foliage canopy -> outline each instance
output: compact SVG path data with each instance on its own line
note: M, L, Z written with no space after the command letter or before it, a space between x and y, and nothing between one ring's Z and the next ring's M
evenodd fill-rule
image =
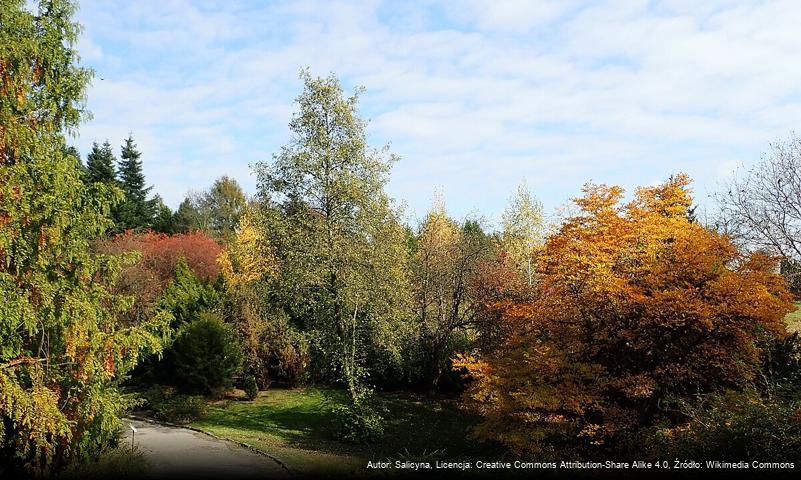
M89 254L89 242L111 225L107 215L119 195L114 188L102 183L84 184L78 158L67 149L64 135L75 131L84 115L83 94L92 72L79 66L74 47L79 27L71 20L75 5L66 0L39 1L38 12L29 12L23 0L0 1L0 297L4 298L0 306L0 464L42 472L78 459L90 458L114 443L124 402L115 384L133 366L142 351L161 348L151 324L121 326L117 316L131 300L111 294L99 279L114 277L126 258Z
M728 239L691 221L687 215L691 202L686 175L677 175L660 186L637 189L634 201L621 206L622 188L586 185L583 196L575 201L581 212L566 221L558 233L549 238L537 265L537 296L532 302L504 304L503 320L511 325L509 337L498 353L481 358L462 356L459 362L475 379L470 395L487 417L477 435L498 440L520 452L534 452L562 445L580 445L584 448L600 447L638 428L673 418L663 407L663 400L732 388L743 388L760 369L760 339L787 335L782 319L793 307L782 278L773 272L775 261L763 255L741 255Z

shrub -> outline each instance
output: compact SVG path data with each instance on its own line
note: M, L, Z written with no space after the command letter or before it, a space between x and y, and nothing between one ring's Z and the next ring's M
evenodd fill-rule
M337 439L347 442L360 444L369 443L373 443L381 439L384 434L384 419L378 409L372 406L366 401L361 401L343 405L335 406L332 411L334 417L335 435Z
M249 375L245 378L243 387L247 397L250 400L254 400L258 396L259 390L258 385L256 379L253 375Z
M216 315L211 313L202 313L198 318L181 329L168 355L168 364L176 385L189 392L215 395L228 388L233 384L233 377L241 370L242 354L235 332Z
M175 387L164 385L153 385L141 394L142 402L141 406L151 411L153 415L157 420L175 423L188 423L195 419L203 417L206 413L207 409L207 405L205 399L201 396L196 396L181 394L178 393Z
M667 457L705 459L734 458L776 462L801 460L801 403L797 400L773 396L769 398L762 398L754 392L728 392L706 396L693 403L678 402L678 409L690 421L672 428L657 428L650 431L641 444L649 447L652 456L662 458Z
M123 317L132 324L153 316L155 310L161 307L160 301L165 291L175 280L175 273L180 263L199 280L206 283L214 281L220 272L216 259L222 248L214 239L200 232L172 235L152 233L135 233L128 231L111 238L104 238L97 241L94 247L99 253L110 254L119 254L125 252L139 252L139 259L136 263L123 268L113 286L115 292L133 296L137 299Z
M151 386L141 394L141 398L142 402L138 405L146 409L155 411L156 407L161 404L174 397L177 392L175 387L157 384Z
M127 231L110 239L101 240L97 248L104 253L119 253L133 251L141 252L141 260L135 268L147 271L151 277L163 287L170 281L179 259L183 259L195 275L204 281L213 281L221 271L216 259L223 249L216 240L201 232L169 235L151 232L137 233Z
M178 394L169 398L164 401L153 406L153 411L154 417L158 420L174 423L183 424L189 423L194 420L205 416L207 412L207 403L205 397L198 395L190 395Z
M761 381L763 389L770 391L771 389L801 391L801 334L795 332L783 338L767 338L762 346L762 355L763 359Z
M297 385L303 379L309 362L308 343L304 334L291 325L288 317L282 309L270 304L270 290L266 283L258 282L250 282L249 284L230 287L225 298L224 308L225 316L235 327L241 339L244 352L244 371L254 376L259 386L264 389L268 388L273 381L292 387Z
M130 444L126 443L104 453L92 461L73 464L66 467L59 477L65 480L88 480L113 478L118 479L139 479L146 476L148 465L144 453L137 448L131 449Z
M183 259L179 259L175 268L173 280L164 292L159 301L159 308L172 314L174 318L173 327L177 328L197 317L202 311L212 309L219 301L218 295L212 286L201 281L191 270Z

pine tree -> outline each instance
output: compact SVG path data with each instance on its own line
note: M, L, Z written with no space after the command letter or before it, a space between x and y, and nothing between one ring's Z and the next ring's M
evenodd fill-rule
M148 201L147 196L152 187L146 187L145 179L142 169L141 154L138 150L133 138L129 135L122 147L121 156L119 163L119 180L125 195L125 199L119 210L118 221L118 228L138 230L151 227L156 207L153 201Z
M101 147L94 141L91 152L87 156L86 172L87 170L86 182L89 184L96 182L107 184L112 184L116 182L116 174L114 164L117 163L110 144L107 139Z

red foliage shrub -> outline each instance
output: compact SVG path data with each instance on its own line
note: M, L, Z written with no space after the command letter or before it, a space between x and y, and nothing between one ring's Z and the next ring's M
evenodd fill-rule
M127 230L125 233L115 236L111 241L106 243L109 247L108 253L131 251L141 251L142 257L139 263L140 267L153 272L159 281L168 283L172 278L177 261L181 256L185 258L187 264L194 274L204 281L213 281L220 272L217 259L223 248L213 238L199 231L190 233L170 235L152 232L137 234Z
M135 251L140 252L141 258L136 264L126 267L121 273L114 287L117 292L136 296L135 305L129 313L135 319L144 315L149 315L161 294L171 281L179 258L183 257L191 271L203 281L213 281L221 271L216 261L223 248L214 239L202 232L196 232L171 235L152 232L138 233L127 231L110 239L105 239L99 242L96 248L102 253L113 254Z

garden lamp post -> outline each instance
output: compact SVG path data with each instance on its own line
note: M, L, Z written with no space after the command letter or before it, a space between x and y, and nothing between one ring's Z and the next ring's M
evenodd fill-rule
M132 440L131 447L132 451L134 449L134 445L135 435L137 431L136 426L135 428L133 424L129 424L129 426L132 432Z

